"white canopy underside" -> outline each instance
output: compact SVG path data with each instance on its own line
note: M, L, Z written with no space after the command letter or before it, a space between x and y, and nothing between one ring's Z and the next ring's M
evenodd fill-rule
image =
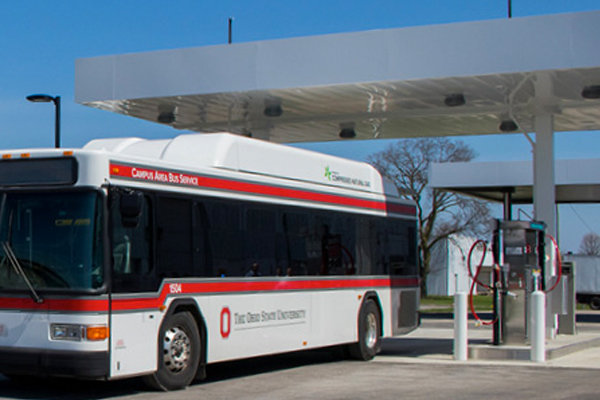
M535 113L553 113L555 131L600 130L600 100L582 98L582 89L600 84L600 12L583 13L375 31L100 57L76 60L76 101L86 105L157 122L160 116L173 117L169 124L178 129L205 132L228 131L281 142L334 141L343 127L354 127L357 139L494 134L501 133L499 126L503 120L513 120L521 131L532 132ZM446 106L443 99L452 94L463 94L465 105ZM280 105L282 113L279 117L266 116L264 112L268 105Z

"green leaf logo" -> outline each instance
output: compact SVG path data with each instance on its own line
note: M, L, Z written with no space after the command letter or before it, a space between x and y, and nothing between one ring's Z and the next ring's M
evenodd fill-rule
M327 179L331 181L332 177L332 173L329 166L326 166L325 169L325 175L324 175Z

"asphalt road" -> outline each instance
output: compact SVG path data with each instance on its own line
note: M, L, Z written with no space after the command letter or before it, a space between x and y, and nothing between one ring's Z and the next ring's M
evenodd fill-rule
M341 399L458 399L462 400L501 399L572 399L583 400L600 398L600 381L597 370L527 366L446 364L397 362L387 356L381 356L375 361L365 363L344 360L328 351L316 351L220 364L209 367L209 380L196 384L184 391L165 393L148 391L137 379L109 382L85 382L69 380L55 380L32 379L22 382L0 378L0 399L59 399L63 400L96 399L174 399L180 400L217 399L305 399L318 400Z

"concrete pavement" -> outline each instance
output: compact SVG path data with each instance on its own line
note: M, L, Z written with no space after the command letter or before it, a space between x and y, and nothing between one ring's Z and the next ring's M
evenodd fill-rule
M600 367L600 347L582 350L541 363L525 361L475 360L461 362L453 361L453 322L447 315L440 319L427 316L419 329L404 337L384 340L382 354L373 361L365 363L345 360L340 353L328 349L293 353L210 365L208 369L208 379L183 391L166 393L149 391L136 379L105 382L72 381L60 379L13 381L0 377L0 399L45 399L76 400L105 399L118 400L159 399L196 400L202 398L214 400L233 398L243 400L288 399L343 400L373 398L384 400L446 400L450 399L473 400L497 400L526 398L552 400L576 399L581 400L599 399L600 382L597 378ZM600 313L587 313L579 316L579 335L558 339L562 346L600 337ZM471 346L485 346L491 339L491 330L486 327L476 329L471 321L469 334Z
M577 368L600 369L600 311L579 311L577 317L577 335L558 335L555 339L547 340L546 345L547 352L546 361L542 363L536 363L529 361L529 354L530 348L526 346L491 346L492 332L490 326L476 327L474 321L469 320L469 360L462 362L453 361L453 339L454 335L452 315L424 315L421 325L418 329L405 336L384 340L381 354L376 358L376 362L425 363L462 363L472 365L480 364L485 365L498 365L541 366L559 368ZM494 354L498 351L511 354L510 356Z

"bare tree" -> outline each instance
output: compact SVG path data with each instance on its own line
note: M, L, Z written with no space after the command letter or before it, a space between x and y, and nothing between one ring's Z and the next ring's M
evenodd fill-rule
M592 255L596 256L600 255L600 236L595 233L588 233L583 236L580 247L581 254L588 255Z
M462 141L437 137L433 138L407 139L396 141L381 151L370 156L366 159L385 176L393 181L403 197L412 200L416 203L419 241L420 271L422 286L422 295L426 295L426 279L430 269L431 251L434 245L441 240L455 233L462 232L477 234L481 233L491 219L490 209L486 202L448 192L428 188L428 171L430 163L457 162L467 162L475 158L476 153Z

